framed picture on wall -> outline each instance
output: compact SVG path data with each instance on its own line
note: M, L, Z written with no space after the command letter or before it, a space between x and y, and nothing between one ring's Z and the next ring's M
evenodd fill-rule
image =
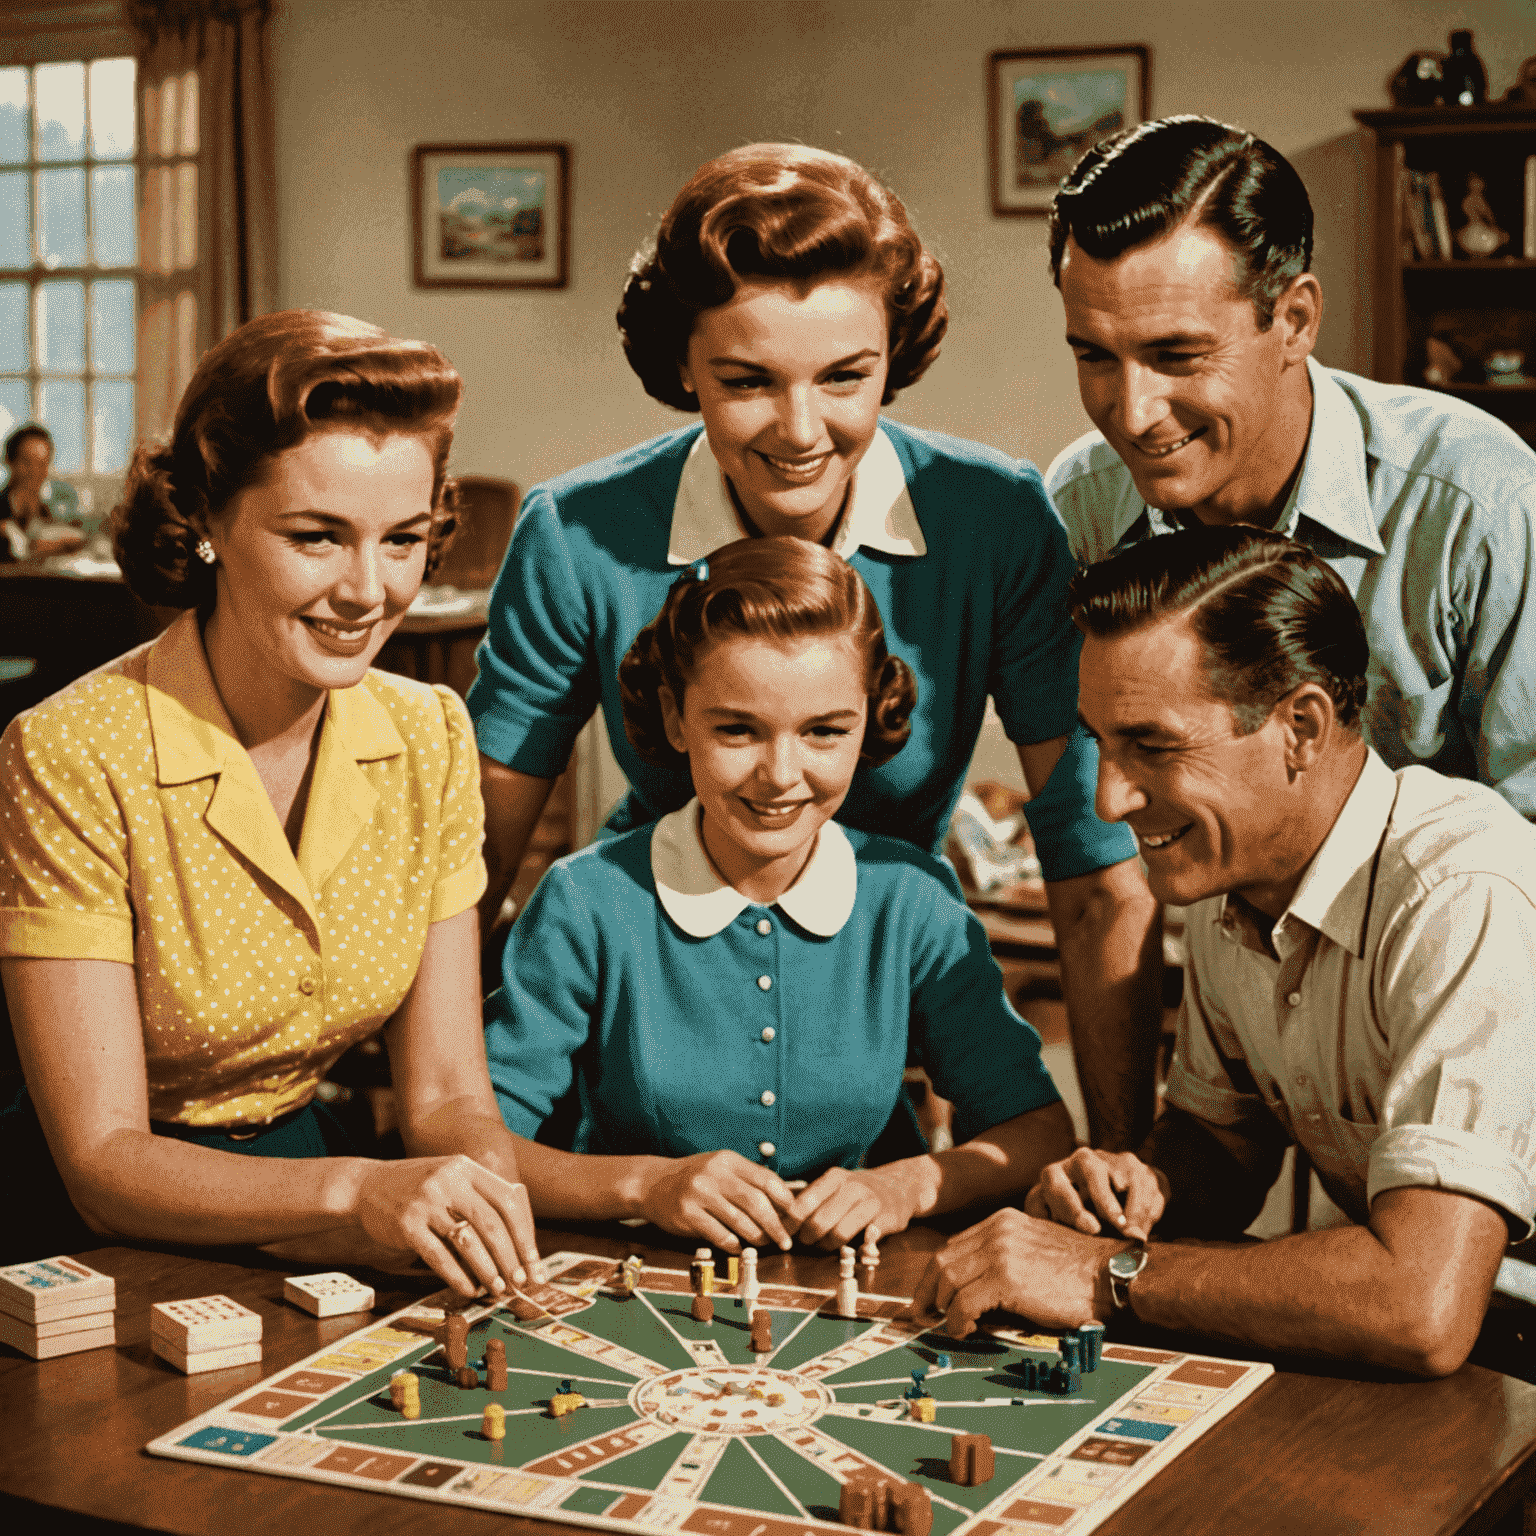
M418 287L497 288L567 286L569 265L570 150L567 145L552 143L508 144L440 144L415 146L411 155L414 281Z
M1103 48L1060 48L996 51L989 56L990 150L993 213L1000 216L1047 215L1055 189L1083 153L1103 138L1150 117L1150 49L1143 45L1117 45Z

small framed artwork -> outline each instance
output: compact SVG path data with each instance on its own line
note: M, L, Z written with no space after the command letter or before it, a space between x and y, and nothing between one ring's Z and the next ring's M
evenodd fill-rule
M414 283L419 287L498 288L532 287L559 288L567 286L569 265L570 152L567 145L551 143L420 145L411 151Z
M989 55L990 151L993 213L1000 216L1047 215L1058 184L1087 150L1109 135L1147 120L1150 114L1150 49L1143 45L1119 45L1102 48L1060 48L999 51Z

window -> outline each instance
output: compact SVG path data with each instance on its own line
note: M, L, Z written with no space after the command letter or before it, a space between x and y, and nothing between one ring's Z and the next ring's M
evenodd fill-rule
M0 68L0 432L28 419L42 421L56 439L55 475L75 486L84 512L99 517L114 500L136 436L146 424L162 425L194 362L196 304L198 99L195 73L163 82L146 92L139 113L136 60L116 57Z

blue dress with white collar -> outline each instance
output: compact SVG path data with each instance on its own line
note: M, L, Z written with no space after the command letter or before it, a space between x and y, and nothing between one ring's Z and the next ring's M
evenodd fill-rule
M1035 467L977 444L884 420L854 477L853 494L834 546L867 582L883 617L889 648L914 670L919 688L910 741L889 763L859 771L838 820L938 851L973 755L990 694L1010 740L1026 745L1068 735L1070 750L1030 809L1030 825L1048 880L1085 874L1134 856L1134 839L1124 826L1107 826L1093 813L1097 753L1076 725L1078 636L1064 605L1074 560ZM654 618L681 567L740 537L741 529L701 425L696 423L539 485L529 492L492 595L489 628L468 702L482 753L523 773L552 779L565 769L581 726L600 707L615 756L633 789L608 824L615 832L637 827L684 804L693 794L688 774L644 764L626 739L617 680L618 665L639 631Z
M534 1138L575 1081L581 1113L572 1148L578 1152L679 1157L727 1148L788 1178L814 1178L830 1166L857 1167L894 1112L909 1051L955 1108L956 1142L1060 1098L1041 1059L1039 1034L1010 1007L983 929L958 897L948 867L907 843L826 824L813 859L792 888L771 906L755 905L715 877L699 843L695 802L655 824L591 846L554 864L512 930L503 961L503 987L488 1000L486 1044L502 1118L516 1134Z

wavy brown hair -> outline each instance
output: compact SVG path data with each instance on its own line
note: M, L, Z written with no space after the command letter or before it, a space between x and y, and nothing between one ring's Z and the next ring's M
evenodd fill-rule
M216 569L195 558L196 544L237 493L261 481L271 460L319 431L340 430L421 438L429 448L435 469L425 574L430 575L451 542L457 524L455 491L446 469L463 382L445 355L429 343L395 339L378 327L346 316L311 310L289 310L252 319L215 346L200 361L178 405L169 442L136 447L120 502L110 517L114 549L129 588L147 604L187 608L213 603Z
M908 740L917 684L908 665L887 651L881 615L869 589L854 568L819 544L789 535L742 539L720 549L688 571L673 585L657 617L639 634L619 666L619 682L626 735L642 759L656 767L687 768L687 759L666 740L660 688L669 687L679 708L698 661L708 647L723 638L741 636L782 643L810 638L848 638L863 661L869 708L860 760L874 767L891 759Z
M948 322L942 267L921 243L899 198L863 167L845 157L798 144L764 143L740 147L704 164L685 184L664 216L655 239L634 257L617 317L626 356L650 396L683 410L697 411L697 397L683 388L678 370L698 314L728 302L745 280L809 285L825 279L875 276L881 281L889 323L889 364L882 404L919 379L937 356Z

